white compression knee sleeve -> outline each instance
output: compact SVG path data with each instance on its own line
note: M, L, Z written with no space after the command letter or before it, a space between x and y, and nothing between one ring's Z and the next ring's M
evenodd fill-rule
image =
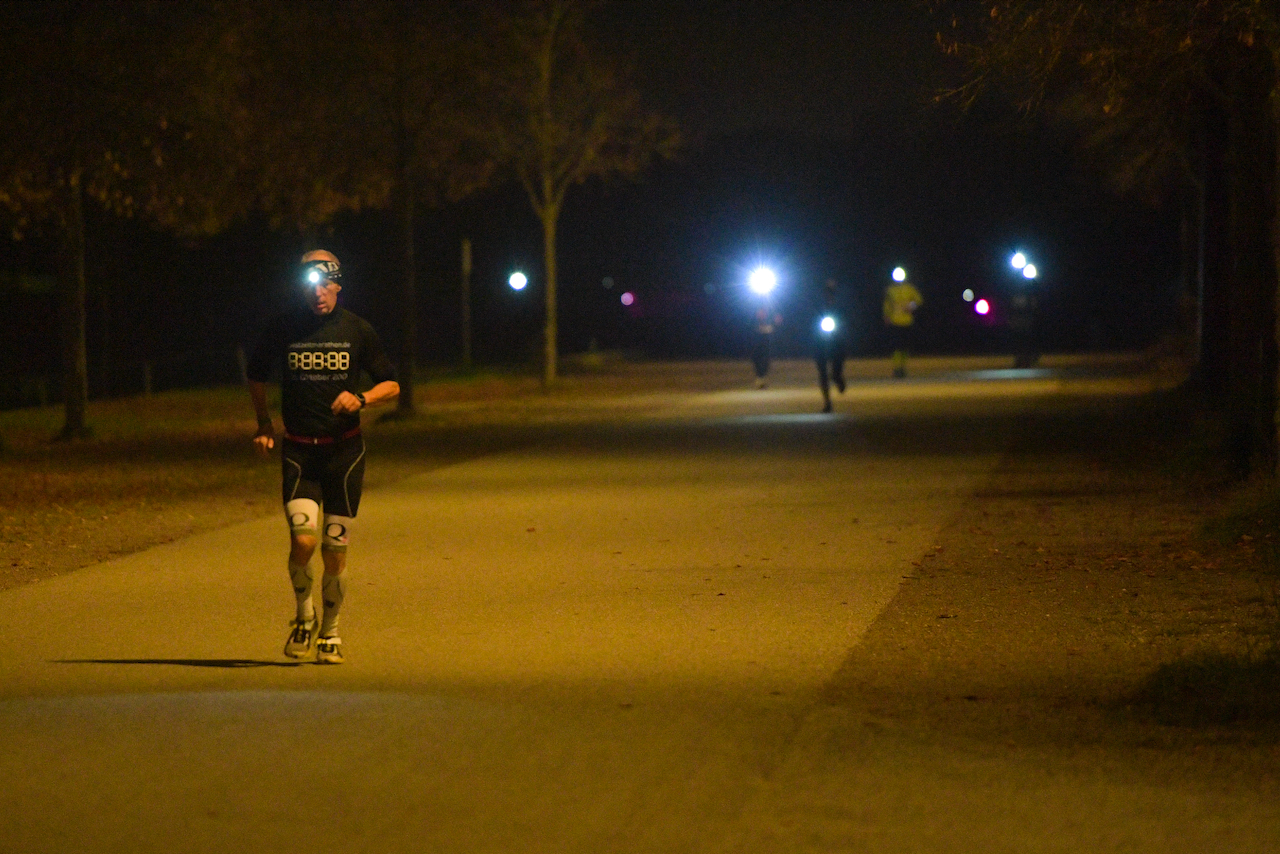
M316 501L308 499L295 499L286 503L285 512L292 536L303 535L318 536L320 516L320 508Z
M322 543L322 549L330 551L347 551L351 529L354 521L352 517L341 516L332 514L325 514L324 519Z

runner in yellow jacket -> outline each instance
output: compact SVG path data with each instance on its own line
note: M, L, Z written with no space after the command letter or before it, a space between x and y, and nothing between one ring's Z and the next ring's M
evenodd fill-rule
M900 267L894 270L894 283L885 288L883 307L883 315L893 351L893 373L895 377L904 377L906 373L906 360L911 340L915 312L923 303L923 298L918 290L906 278L905 273Z

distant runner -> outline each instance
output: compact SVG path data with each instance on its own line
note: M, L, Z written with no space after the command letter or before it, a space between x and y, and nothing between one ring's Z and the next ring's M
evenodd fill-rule
M893 349L893 375L898 378L905 377L907 356L912 342L912 330L915 312L923 304L923 298L918 290L907 280L905 271L900 266L893 271L894 283L885 288L883 306L883 316Z
M756 378L756 387L762 389L767 386L767 377L771 362L771 339L776 329L782 322L782 316L767 305L758 309L754 319L752 352L751 357Z
M848 333L846 316L839 303L835 279L827 279L824 285L821 305L814 320L812 332L814 339L814 356L818 371L819 385L823 400L823 413L832 412L830 385L833 381L840 395L845 392L844 365L847 349Z
M283 654L294 659L308 656L314 643L318 663L338 664L343 660L337 622L346 591L344 572L350 534L360 501L366 451L360 428L359 410L395 400L400 393L394 370L372 325L336 304L341 274L337 257L319 249L302 256L300 290L306 306L274 317L261 333L247 367L249 391L259 424L252 443L263 457L275 446L275 430L267 404L267 383L278 370L281 380L281 406L284 429L282 457L283 499L291 540L288 568L296 598L296 617L292 622ZM312 593L314 577L310 563L318 541L321 545L323 618L318 627ZM360 392L362 371L375 383L366 391Z

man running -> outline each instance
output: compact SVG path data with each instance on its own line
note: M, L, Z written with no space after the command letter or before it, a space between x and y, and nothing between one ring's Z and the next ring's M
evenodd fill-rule
M813 323L814 355L818 371L820 389L823 399L823 413L832 412L830 385L832 380L841 394L845 392L844 366L848 333L845 315L839 304L836 280L828 278L824 286L821 306Z
M267 404L267 381L279 370L284 431L282 452L283 498L291 539L288 569L296 598L296 612L284 650L286 657L308 657L314 642L318 663L338 664L343 660L337 622L345 594L344 572L351 529L360 501L366 451L360 429L360 410L397 399L399 392L394 370L372 325L336 304L341 274L338 258L328 251L316 250L302 256L299 283L304 305L271 319L259 338L247 366L248 386L259 425L252 444L263 457L275 446L275 430ZM318 626L312 595L314 577L310 564L318 541L321 547L323 616ZM366 391L360 392L362 371L375 383Z
M906 280L906 272L902 267L894 268L892 275L893 281L885 290L883 305L883 316L893 349L892 363L894 378L902 378L906 376L906 362L912 339L912 330L916 312L923 303L923 297L913 284Z

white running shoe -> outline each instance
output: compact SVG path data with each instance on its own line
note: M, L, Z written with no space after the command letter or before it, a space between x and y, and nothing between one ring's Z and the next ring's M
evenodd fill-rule
M291 658L298 659L309 656L318 626L318 620L313 617L310 621L294 620L290 624L291 630L284 648L284 655Z
M324 664L339 664L343 662L343 658L341 650L341 641L338 636L319 638L317 642L317 663Z

